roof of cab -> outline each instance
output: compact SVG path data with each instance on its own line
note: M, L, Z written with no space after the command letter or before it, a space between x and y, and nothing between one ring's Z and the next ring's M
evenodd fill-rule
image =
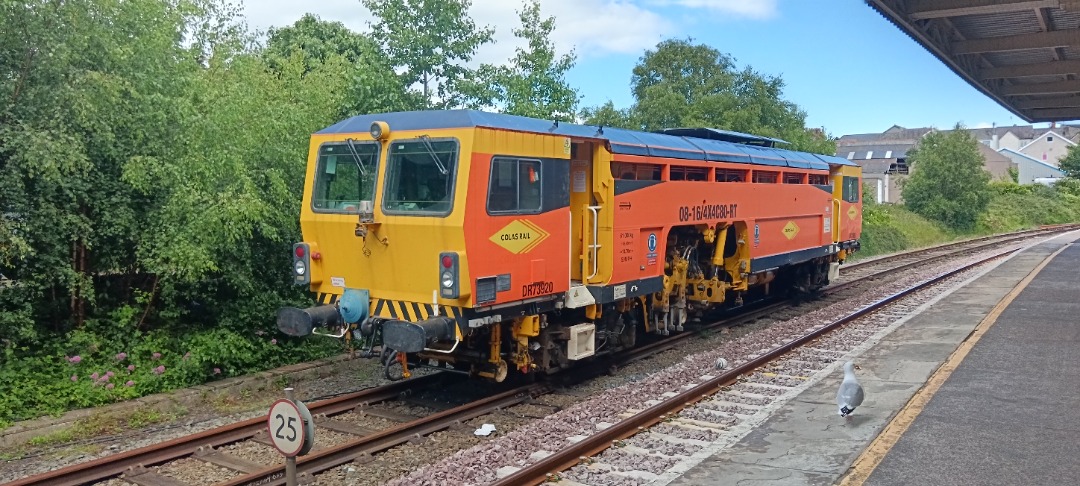
M438 110L385 113L361 115L346 119L317 132L323 134L367 133L372 122L379 121L387 122L391 130L412 130L461 128L476 127L607 140L613 153L674 158L692 160L736 162L794 168L827 169L829 165L855 165L850 161L840 157L730 142L723 140L638 131L609 127L583 125L473 110ZM746 140L779 140L741 134ZM734 137L737 132L714 131Z

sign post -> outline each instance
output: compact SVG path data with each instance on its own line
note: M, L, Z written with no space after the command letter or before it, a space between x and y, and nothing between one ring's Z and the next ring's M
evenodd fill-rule
M306 406L300 400L295 400L293 387L285 388L286 398L278 400L272 405L267 419L270 437L273 444L286 458L286 480L288 486L295 486L297 483L296 456L308 454L314 444L314 423L311 415Z

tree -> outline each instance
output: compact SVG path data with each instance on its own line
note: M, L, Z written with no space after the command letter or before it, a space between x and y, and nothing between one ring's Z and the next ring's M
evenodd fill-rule
M963 230L973 229L979 217L986 209L991 199L990 174L984 168L984 161L978 149L978 142L958 123L954 129L948 133L933 131L922 138L916 148L908 153L908 160L912 168L912 174L903 186L904 204L913 211L928 218L941 222L954 229Z
M493 104L502 106L503 113L546 119L568 119L574 115L579 97L577 91L565 81L565 74L576 64L573 52L558 57L550 36L555 27L554 17L541 20L539 1L529 0L519 14L521 27L513 31L516 37L525 41L528 48L518 47L508 66L483 65L477 74L477 82L462 89L481 105Z
M1080 179L1080 151L1079 146L1074 145L1069 147L1067 154L1060 162L1059 168L1066 173L1066 177L1074 179Z
M791 143L783 148L830 154L835 153L835 141L819 130L810 130L805 127L806 113L793 103L782 99L784 83L780 77L765 76L748 67L738 72L731 57L707 45L693 43L691 39L684 40L672 39L660 42L654 50L647 50L633 70L631 85L635 100L631 117L615 117L622 121L633 120L634 129L653 130L675 127L701 126L731 130L784 139ZM591 111L611 115L616 112L601 107Z
M270 29L263 55L270 67L280 73L285 65L294 62L290 59L295 53L301 57L305 75L328 63L343 62L346 66L346 76L349 80L348 93L341 111L341 118L353 115L415 109L424 104L417 94L408 92L400 77L396 75L390 62L373 39L363 34L351 31L340 22L323 21L311 14L306 14L291 26Z
M605 126L641 130L640 124L635 119L635 114L632 109L617 109L614 105L610 100L598 107L586 107L582 109L578 116L585 124L597 126Z
M472 76L472 71L461 64L470 61L479 46L492 40L493 29L489 27L478 30L467 13L472 0L360 0L378 20L372 25L374 38L388 55L394 66L404 68L403 82L406 87L421 82L424 101L428 107L443 108L457 106L460 102L456 86ZM433 96L439 99L433 102Z

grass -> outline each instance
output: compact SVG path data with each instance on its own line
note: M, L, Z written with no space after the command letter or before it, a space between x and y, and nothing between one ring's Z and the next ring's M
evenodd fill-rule
M143 407L129 414L111 413L96 413L82 419L77 420L69 426L44 435L34 437L28 440L26 444L32 447L52 446L103 435L114 435L128 429L144 427L150 425L172 421L187 414L186 408L174 404L164 411L153 407Z

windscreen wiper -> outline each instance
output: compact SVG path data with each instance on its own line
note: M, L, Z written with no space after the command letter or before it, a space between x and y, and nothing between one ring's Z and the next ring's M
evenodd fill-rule
M351 153L358 168L362 176L366 176L366 170L362 161L362 159L359 155L351 138L347 138L346 141Z
M421 135L419 138L424 144L430 156L433 160L437 166L439 170L442 175L447 175L448 171L439 158L438 158L430 141L428 135Z

